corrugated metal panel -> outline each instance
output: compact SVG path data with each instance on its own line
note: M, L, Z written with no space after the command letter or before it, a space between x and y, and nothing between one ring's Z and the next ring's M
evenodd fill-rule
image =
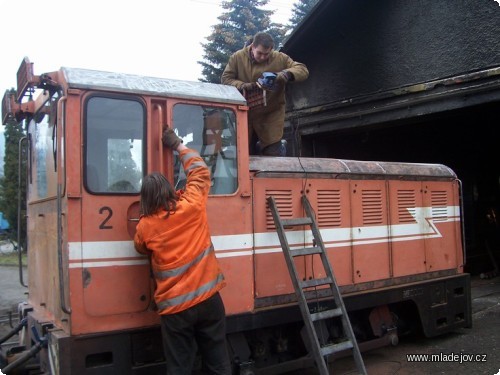
M405 190L401 189L397 191L397 198L398 220L399 223L415 223L415 217L416 197L415 190Z
M268 197L273 196L275 200L277 208L278 208L279 214L282 219L288 219L293 218L293 206L292 199L293 195L291 190L266 190L266 202ZM276 229L272 215L270 210L267 206L266 211L266 228L271 231L275 231Z
M317 190L317 222L319 227L340 227L342 222L341 217L341 197L340 190Z
M448 196L447 191L442 190L442 191L437 190L433 190L431 193L432 213L432 217L434 221L439 221L448 219L448 213L447 206L449 205L448 200Z
M362 209L363 225L380 225L384 224L383 216L382 196L382 192L379 190L372 190L364 189L361 191L362 197Z

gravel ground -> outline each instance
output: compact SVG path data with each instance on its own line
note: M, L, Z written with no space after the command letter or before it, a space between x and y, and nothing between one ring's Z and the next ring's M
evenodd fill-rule
M0 297L0 316L6 315L9 311L13 312L17 312L17 307L18 303L27 300L27 288L21 285L20 278L19 268L14 266L0 266L0 286L1 290ZM28 277L26 267L23 267L23 282L26 286L28 283Z

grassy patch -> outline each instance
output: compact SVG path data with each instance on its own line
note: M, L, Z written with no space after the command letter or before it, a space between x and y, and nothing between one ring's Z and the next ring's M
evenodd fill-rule
M19 256L17 252L13 252L5 253L0 252L0 266L18 266L19 264ZM27 257L26 253L22 253L22 263L25 267L27 264Z

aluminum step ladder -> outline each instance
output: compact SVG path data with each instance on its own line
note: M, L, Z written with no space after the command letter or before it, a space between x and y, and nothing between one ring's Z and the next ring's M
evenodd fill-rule
M310 342L312 354L320 375L329 375L327 363L327 357L338 352L352 349L352 354L359 374L366 374L364 363L341 295L325 251L324 244L317 226L313 210L307 197L303 194L302 203L307 217L288 219L281 219L273 195L267 198L268 205L272 214L294 288L305 325L305 329ZM326 277L320 279L300 280L293 258L316 254L320 256L324 269ZM321 286L329 285L336 306L329 310L318 312L311 312L304 289ZM315 325L319 325L327 319L337 317L341 319L345 340L338 343L321 343ZM310 226L314 238L313 247L291 249L286 236L285 227Z

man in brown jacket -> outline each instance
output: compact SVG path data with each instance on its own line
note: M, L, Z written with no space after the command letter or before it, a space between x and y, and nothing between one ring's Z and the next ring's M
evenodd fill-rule
M221 78L222 84L232 85L238 88L249 101L250 110L248 115L249 129L250 154L257 154L277 156L284 156L283 148L281 141L283 134L285 114L285 86L288 81L302 81L308 78L309 73L307 67L303 64L295 61L285 54L274 50L274 41L268 33L259 32L254 37L251 44L236 52L230 57ZM258 92L262 93L262 89L256 83L264 72L277 73L276 83L272 90L266 91L265 96L265 102L261 101L260 105L252 106L248 98ZM259 140L259 146L257 150L255 144Z

